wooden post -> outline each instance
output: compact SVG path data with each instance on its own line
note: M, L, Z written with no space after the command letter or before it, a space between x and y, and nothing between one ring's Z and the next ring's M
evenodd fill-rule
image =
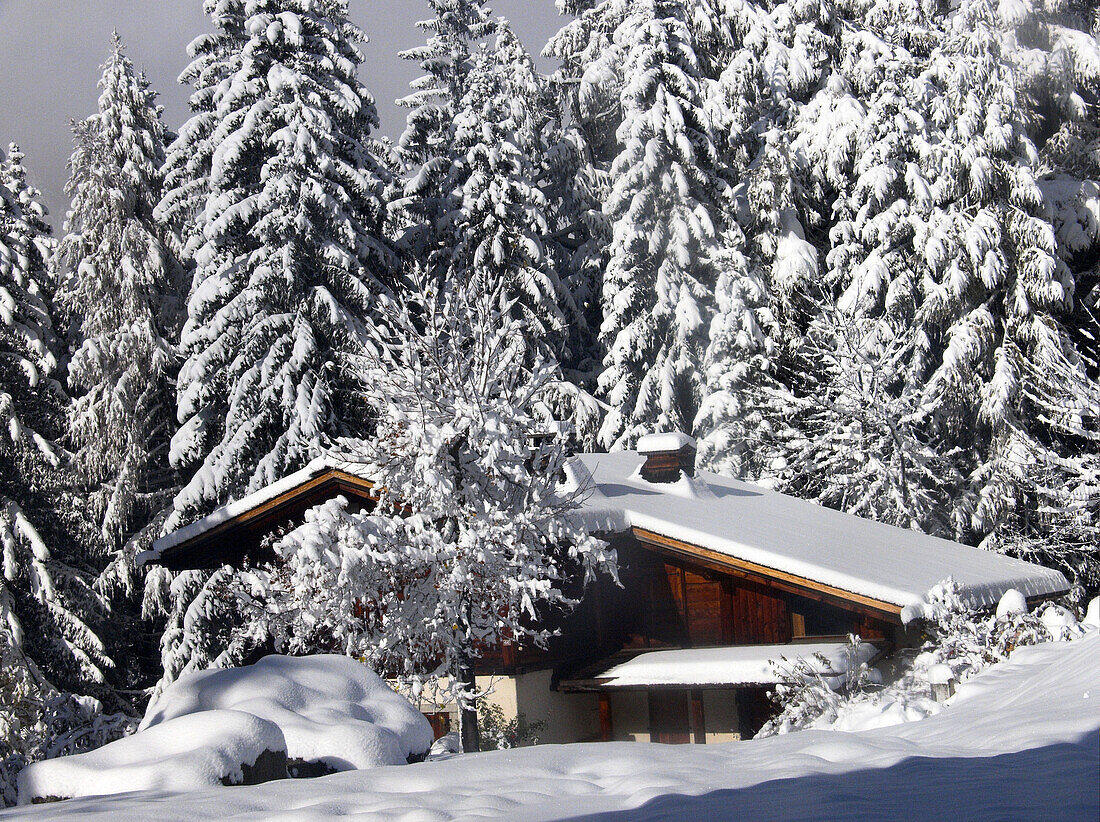
M705 722L702 690L693 689L691 692L691 718L693 733L693 740L695 744L705 744Z
M612 715L609 694L605 691L598 692L600 729L601 741L607 742L612 741L613 730L612 725Z

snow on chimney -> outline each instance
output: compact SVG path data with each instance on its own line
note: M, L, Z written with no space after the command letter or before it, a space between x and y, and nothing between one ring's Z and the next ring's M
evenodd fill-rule
M682 476L695 477L696 440L679 432L644 435L638 442L637 451L646 457L640 471L642 478L652 483L673 483L679 480Z

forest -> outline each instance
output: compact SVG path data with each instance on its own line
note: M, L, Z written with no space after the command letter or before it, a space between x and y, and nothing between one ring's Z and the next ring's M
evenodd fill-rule
M1038 562L1065 573L1078 605L1100 592L1100 14L1089 0L557 0L563 27L541 49L557 68L544 74L506 22L475 0L429 0L421 45L401 55L421 67L399 141L383 138L360 45L368 34L350 22L346 0L204 0L211 30L192 41L180 81L193 87L189 120L167 124L152 87L116 37L103 66L97 112L74 125L65 225L54 233L17 145L0 159L0 785L10 802L15 773L28 761L93 747L130 729L149 695L191 670L233 664L273 636L293 636L304 653L315 621L348 613L349 599L334 594L303 607L303 591L334 590L315 558L318 543L389 540L407 553L375 552L352 570L361 589L392 593L394 567L412 562L453 600L336 639L387 665L422 654L466 664L437 641L450 624L467 638L497 629L492 603L566 599L548 584L568 565L547 546L567 542L575 572L614 572L600 541L569 526L552 500L552 480L570 452L630 449L643 434L680 430L698 439L700 466L855 514ZM332 505L277 546L285 567L172 572L139 562L154 540L341 448L385 472L395 490L387 517L367 525ZM508 562L460 568L463 546L498 538L514 548ZM500 588L469 604L470 573Z

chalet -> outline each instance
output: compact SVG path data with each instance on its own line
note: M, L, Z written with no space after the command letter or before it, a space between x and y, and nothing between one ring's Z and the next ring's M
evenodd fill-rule
M540 741L629 740L703 743L747 738L756 732L770 714L765 692L781 677L774 660L824 659L823 675L842 675L847 667L912 641L905 627L906 608L920 602L927 590L950 575L974 608L993 608L1006 590L1017 589L1033 602L1066 594L1069 584L1057 571L941 539L844 514L754 485L695 469L694 442L681 434L644 437L637 452L579 455L569 463L565 486L582 500L576 515L618 549L621 587L606 581L593 585L578 608L560 622L560 634L547 649L504 646L488 651L478 663L479 684L493 686L492 697L506 715L544 723ZM366 509L372 504L372 483L351 465L326 458L159 540L145 559L173 569L208 568L262 558L264 537L277 528L300 522L308 508L340 494ZM421 706L441 734L446 730L455 708L425 700ZM867 641L852 657L845 640L853 631Z

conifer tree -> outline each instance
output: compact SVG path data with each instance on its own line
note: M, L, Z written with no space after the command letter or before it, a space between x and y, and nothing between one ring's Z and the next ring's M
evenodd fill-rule
M548 230L545 198L537 183L539 136L546 124L544 89L531 61L511 29L502 21L498 26L498 38L492 48L482 48L471 57L465 91L455 105L452 141L455 159L444 183L447 209L439 225L444 254L439 271L451 287L497 291L527 318L523 326L534 334L529 344L555 358L562 352L567 318L575 319L567 303L568 298L542 242Z
M205 7L216 31L191 43L192 63L182 77L194 84L193 115L167 153L165 194L157 214L175 228L196 268L181 340L182 363L178 383L178 418L182 426L172 441L172 464L192 477L177 497L167 528L173 528L225 501L272 482L318 454L326 437L360 429L365 412L345 362L366 341L365 326L375 320L375 298L391 281L392 252L383 236L383 190L390 176L386 149L370 136L378 121L373 99L358 78L363 34L349 21L346 0L207 0Z
M634 5L615 33L615 43L623 52L622 122L617 132L622 149L611 167L611 194L604 207L614 229L603 286L601 339L607 351L599 384L600 392L612 408L600 433L606 447L624 447L648 431L691 430L703 393L702 364L717 272L714 257L721 225L717 204L723 195L721 178L715 172L716 158L710 123L704 109L704 88L684 1L650 0Z
M410 109L405 130L399 140L399 153L413 174L406 184L401 205L408 223L402 245L419 259L427 260L433 269L440 269L438 257L446 252L441 234L443 217L453 209L452 191L447 184L457 158L454 131L454 119L461 101L469 90L468 78L477 44L495 32L495 24L484 5L474 0L427 0L435 16L416 25L430 34L426 43L400 53L402 58L417 62L425 74L412 83L413 93L397 102Z
M161 238L162 231L152 216L159 199L166 133L152 89L126 56L116 34L111 54L103 68L98 112L76 126L69 187L72 205L58 253L61 280L55 302L67 320L70 355L67 378L75 398L69 410L69 439L74 448L73 465L78 481L90 491L90 513L108 551L118 551L137 531L135 548L146 547L159 529L174 494L174 478L168 464L168 447L175 425L175 406L172 339L179 309L179 269Z
M556 99L555 113L562 128L545 150L545 192L548 199L550 232L548 248L572 301L582 315L571 327L570 348L572 354L562 362L573 380L593 391L604 360L599 331L602 320L601 294L612 225L602 209L610 189L608 172L619 147L614 135L621 120L622 51L613 42L614 32L625 16L626 4L620 0L562 0L558 5L560 13L575 16L547 44L543 53L561 64L549 80Z
M113 666L99 633L105 608L93 589L88 539L72 513L77 508L67 471L67 453L56 443L64 432L64 391L57 379L56 339L50 316L47 260L54 248L37 191L29 184L20 149L11 145L7 157L0 157L0 561L0 655L5 671L0 681L0 723L9 729L12 716L29 724L9 740L14 748L0 752L0 794L6 802L13 799L14 775L25 762L46 755L56 735L83 721L94 702L74 699L73 693L112 697L108 682ZM53 721L42 719L49 702Z
M1097 386L1084 371L1062 322L1074 302L1074 277L1058 255L1056 238L1037 178L1037 150L1026 125L1029 118L1025 90L1017 86L993 5L977 1L964 4L958 13L969 31L955 30L932 56L925 78L930 97L929 120L940 135L931 154L931 165L941 171L933 181L932 196L941 206L914 240L929 268L921 321L929 346L924 387L924 411L944 437L970 455L966 488L956 524L962 535L990 536L1015 512L1025 464L1046 458L1041 443L1050 435L1083 433L1080 419L1096 413Z

